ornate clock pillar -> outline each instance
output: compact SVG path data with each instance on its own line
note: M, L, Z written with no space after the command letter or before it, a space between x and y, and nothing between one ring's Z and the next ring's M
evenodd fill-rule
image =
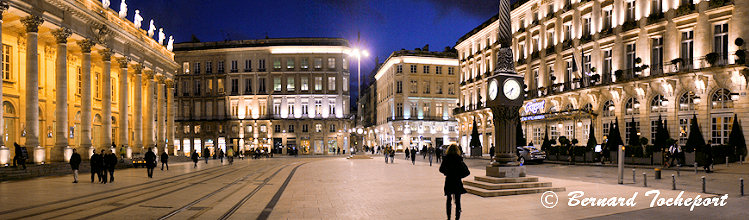
M510 5L508 0L500 0L498 38L500 44L497 63L493 76L489 77L487 89L488 95L487 107L491 109L494 126L494 136L495 150L496 154L491 164L487 166L487 176L500 177L525 177L525 167L519 166L516 155L516 123L519 123L519 111L523 103L524 92L523 85L523 76L516 73L513 63L513 53L510 45L512 41L510 27Z

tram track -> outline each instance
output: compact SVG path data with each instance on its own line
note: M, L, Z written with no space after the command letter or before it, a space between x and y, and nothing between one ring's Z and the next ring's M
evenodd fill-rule
M253 178L253 181L267 174L271 170L275 167L271 166L267 166L259 173L259 176L257 172L249 174L210 193L187 204L157 219L162 220L168 219L208 199L229 188L242 182L247 180L251 175L257 175L257 177ZM244 184L241 184L240 187L235 190L212 204L213 205L206 208L192 216L188 219L196 219L196 218L212 208L219 202L222 201L245 187L247 185L251 185L252 181L249 181ZM277 169L280 170L285 169L288 165L288 164Z
M128 189L139 187L147 188L148 185L152 185L164 182L174 182L183 180L194 177L200 175L219 171L221 166L217 166L206 169L184 174L182 174L157 180L151 181L141 184L135 184L128 186L117 188L110 190L99 192L83 195L76 197L76 199L82 199L115 192ZM25 211L31 209L35 209L49 206L67 202L71 202L68 198L63 200L58 200L40 204L34 205L18 208L2 211L0 211L0 216L1 216L21 211ZM85 204L89 202L82 202L75 205ZM26 217L31 217L29 216L23 216Z
M93 214L78 218L76 219L88 219L101 216L107 214L133 206L147 201L165 196L173 193L178 192L197 185L206 181L230 174L243 169L251 165L247 165L239 167L233 167L225 172L218 173L218 175L208 176L203 176L200 180L193 183L177 182L171 182L176 184L163 187L159 189L146 192L135 195L122 199L117 200L126 200L136 198L143 196L147 194L156 193L156 195L147 197L136 201L121 205L102 211ZM81 210L75 210L63 214L51 217L44 219L54 219L73 214ZM165 192L158 192L165 189L166 189L175 187L182 184L186 185L175 189L169 190Z

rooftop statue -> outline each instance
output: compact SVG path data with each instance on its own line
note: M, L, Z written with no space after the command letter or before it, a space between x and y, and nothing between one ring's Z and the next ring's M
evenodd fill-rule
M119 17L124 19L126 17L127 13L127 3L126 5L125 0L122 0L121 4L120 5Z
M147 32L149 37L153 37L155 29L155 27L153 19L150 20L149 28Z
M143 19L139 13L139 10L135 10L134 20L134 24L136 28L140 28L142 24L141 24Z

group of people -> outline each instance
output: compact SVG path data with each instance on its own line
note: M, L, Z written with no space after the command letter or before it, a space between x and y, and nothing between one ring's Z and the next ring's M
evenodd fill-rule
M213 159L219 159L222 164L223 164L223 159L227 157L227 161L231 166L233 163L234 153L234 149L232 148L227 148L227 150L225 154L223 150L219 150L217 153L213 154ZM200 156L197 150L196 150L191 153L190 157L194 164L195 169L196 167ZM206 148L203 152L203 158L205 159L205 163L207 164L211 154L210 150ZM240 153L239 157L243 159L243 154L245 153ZM253 160L254 159L259 157L256 152L256 156L253 156ZM251 152L253 152L252 149Z
M90 158L89 164L90 163L91 180L92 184L97 178L99 183L105 184L114 182L114 171L119 159L117 157L111 150L102 149L100 154L93 150L93 154ZM81 157L74 148L73 153L69 162L74 173L74 183L78 183L78 172L79 166L81 162Z

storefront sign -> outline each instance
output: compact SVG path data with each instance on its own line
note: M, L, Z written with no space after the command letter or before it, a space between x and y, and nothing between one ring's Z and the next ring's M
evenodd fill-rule
M537 120L544 119L545 117L545 115L535 115L533 116L529 116L521 117L521 121L526 121Z
M524 107L526 115L527 114L537 114L542 111L545 107L545 100L542 100L538 101L534 101L526 103Z

